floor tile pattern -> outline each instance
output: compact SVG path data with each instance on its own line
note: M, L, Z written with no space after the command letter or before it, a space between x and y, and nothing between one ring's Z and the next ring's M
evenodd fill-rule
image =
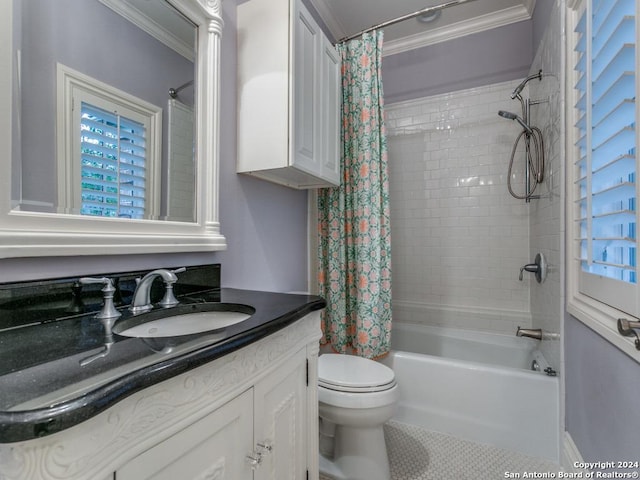
M392 480L490 480L508 478L509 473L517 474L510 478L528 478L524 475L525 471L530 475L551 472L557 474L561 470L559 465L549 461L485 445L430 431L414 426L392 421L385 424L385 436L387 443L391 469ZM319 480L332 480L321 475Z

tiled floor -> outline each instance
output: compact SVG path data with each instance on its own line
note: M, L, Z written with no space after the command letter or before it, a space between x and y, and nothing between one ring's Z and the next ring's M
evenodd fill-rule
M385 432L391 469L392 480L490 480L508 478L507 473L517 473L522 477L524 472L533 473L559 472L561 468L557 464L537 458L492 447L425 430L414 426L391 421L385 425ZM332 480L321 475L320 480Z

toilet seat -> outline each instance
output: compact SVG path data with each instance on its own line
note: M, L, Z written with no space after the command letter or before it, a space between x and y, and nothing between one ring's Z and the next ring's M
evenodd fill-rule
M375 361L351 355L333 354L324 354L319 357L318 366L318 383L321 387L339 392L354 393L369 393L387 391L395 386L395 376L393 370L386 366Z

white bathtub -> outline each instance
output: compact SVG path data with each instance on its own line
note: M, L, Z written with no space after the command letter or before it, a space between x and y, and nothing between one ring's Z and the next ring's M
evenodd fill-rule
M395 420L465 439L555 461L559 460L559 379L530 369L535 358L542 370L548 366L538 350L536 340L447 328L394 323L392 335L392 352L383 362L394 370L400 391L400 400Z

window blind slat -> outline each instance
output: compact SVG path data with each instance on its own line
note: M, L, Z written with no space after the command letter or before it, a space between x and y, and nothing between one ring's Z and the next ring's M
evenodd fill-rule
M608 36L607 31L611 31L609 25L618 21L626 15L633 15L635 8L634 0L618 0L616 1L608 0L602 3L602 7L594 9L592 24L593 39L595 49L599 42L605 42Z
M575 70L581 72L585 72L586 70L586 65L587 59L586 55L581 55L578 60L575 66Z
M635 74L632 72L623 72L617 79L601 96L593 105L593 110L591 124L596 125L601 122L604 117L611 111L611 105L620 104L626 100L633 101L635 96L628 93L635 93Z
M617 104L612 104L609 111L604 115L601 121L594 125L593 130L594 142L601 143L602 139L611 136L616 131L628 126L633 126L635 118L635 102L631 99L625 99ZM604 105L603 112L604 114Z
M115 139L103 136L94 132L90 132L84 131L81 137L81 149L95 149L103 153L104 156L108 155L117 156L118 143L117 139Z
M146 161L144 156L137 155L134 153L120 151L120 163L125 164L123 165L138 167L141 171L145 169Z
M576 26L574 30L575 33L580 34L581 34L583 37L586 32L586 15L582 15L579 19Z
M81 131L90 131L104 135L106 137L117 139L118 135L118 130L113 126L106 124L105 123L86 116L83 116L81 120Z
M118 163L116 159L109 158L104 156L97 156L90 153L84 152L81 157L82 165L85 166L93 166L107 170L116 171Z
M616 158L622 155L627 154L635 148L635 129L632 127L625 127L606 139L599 145L593 146L592 159L592 169L598 169L603 165L610 162L612 158Z
M634 24L635 18L632 11L626 12L621 10L615 15L611 15L605 22L600 30L593 39L593 57L596 58L600 56L609 49L625 43L634 43Z
M618 48L612 58L606 60L606 64L600 65L598 70L594 61L594 75L595 79L593 82L593 104L597 103L602 95L608 91L612 86L623 74L633 72L635 68L635 47L631 44L624 44Z

